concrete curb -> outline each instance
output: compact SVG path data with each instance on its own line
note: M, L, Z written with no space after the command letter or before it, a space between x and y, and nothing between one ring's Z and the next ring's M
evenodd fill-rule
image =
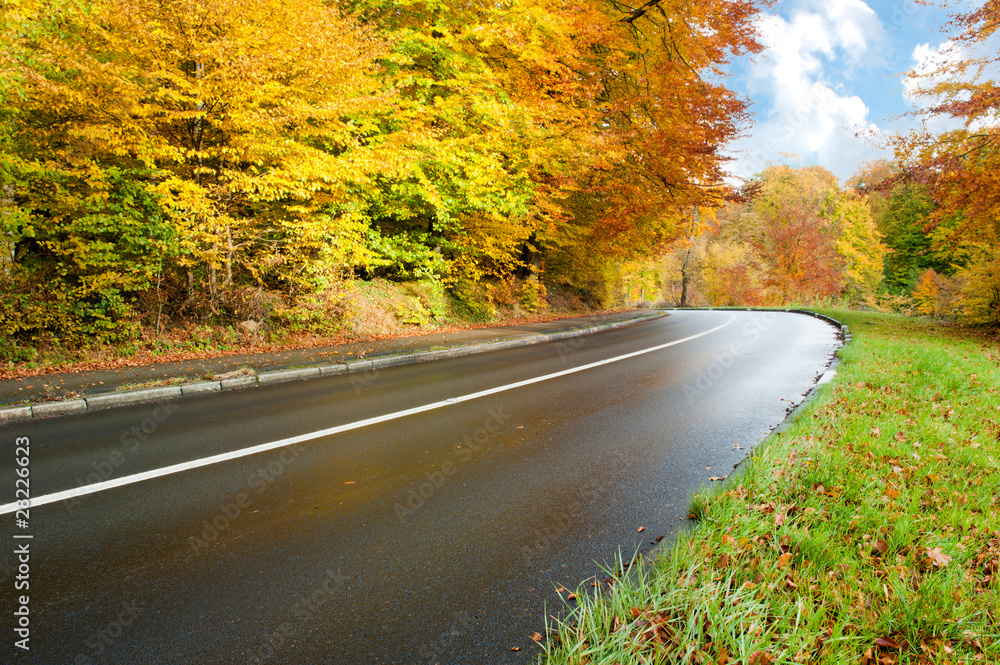
M547 333L535 333L488 343L482 342L442 349L436 349L405 354L395 354L322 365L278 369L220 380L191 382L175 386L140 389L101 393L80 398L0 408L0 425L44 417L66 415L149 402L154 402L185 397L314 378L369 371L391 367L507 349L582 336L619 328L664 317L666 312L659 311L623 320Z

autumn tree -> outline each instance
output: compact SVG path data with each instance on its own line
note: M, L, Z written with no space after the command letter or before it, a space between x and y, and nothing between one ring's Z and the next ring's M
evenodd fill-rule
M226 318L267 315L246 305L249 289L294 299L316 293L353 274L446 282L458 293L488 293L477 281L525 277L535 295L545 293L538 276L592 285L598 302L608 299L622 262L652 254L682 233L693 209L713 207L732 196L722 183L726 161L720 150L746 120L745 103L724 86L723 69L731 58L756 51L754 20L760 5L750 0L653 0L636 9L605 1L514 0L499 4L448 5L436 0L348 0L332 3L315 0L60 0L5 0L1 39L11 47L0 54L0 171L4 284L5 329L9 332L126 331L142 298L181 315Z
M959 266L959 277L965 284L963 301L966 315L977 321L1000 322L1000 299L994 279L997 255L1000 250L1000 189L996 175L1000 170L1000 90L994 77L1000 58L990 41L1000 25L1000 1L987 1L955 12L949 25L955 43L962 48L935 71L910 74L923 83L920 93L937 101L924 111L925 117L947 117L961 121L961 128L937 134L930 131L926 122L922 129L897 140L897 157L907 170L912 180L925 186L936 206L929 214L927 227L933 234L934 246L947 254L951 262Z
M605 251L627 256L678 238L685 232L687 219L697 207L718 207L731 198L734 191L721 185L727 160L721 153L723 144L736 137L747 117L745 101L724 86L723 68L734 57L761 50L752 24L759 7L750 2L651 2L634 9L613 5L619 13L619 62L609 61L601 73L605 84L602 142L604 150L584 186L594 219L593 241Z
M927 229L934 204L924 184L909 180L898 164L883 160L863 166L848 182L865 200L887 248L884 264L884 286L892 293L905 293L911 291L922 274L931 269L940 275L952 272L948 259L932 247L932 233Z
M837 178L820 166L796 169L786 166L771 166L760 175L757 195L739 219L739 237L753 246L769 267L767 284L776 294L781 303L837 296L843 287L842 262L837 250L839 223L824 214L825 208L838 189Z
M837 223L836 250L840 261L843 284L841 295L851 304L873 303L874 295L883 281L883 268L888 249L882 242L882 236L866 201L857 191L847 190L834 195L827 202L823 214Z
M821 167L794 168L787 166L770 166L755 179L752 200L747 204L736 206L722 218L719 243L729 248L720 256L742 256L747 263L746 274L756 275L761 284L750 291L740 287L755 303L764 301L778 304L822 298L843 298L854 303L871 301L880 284L885 248L868 204L862 195L852 189L841 189L836 176ZM741 243L753 252L738 252L735 247Z
M732 240L723 239L708 245L704 255L699 262L698 279L700 289L711 306L759 306L768 304L767 285L767 266L751 245Z
M14 46L3 59L4 73L22 83L14 109L19 126L12 136L15 158L8 166L20 223L12 232L19 240L18 266L39 277L42 264L62 281L67 304L88 303L87 317L109 314L122 293L148 286L168 254L183 273L184 306L202 301L215 313L224 305L237 273L259 284L318 279L365 240L353 218L348 190L393 160L376 162L379 152L363 144L372 131L372 109L386 103L370 75L381 46L373 35L333 7L309 0L297 2L98 0L82 11L70 4L61 6L57 31L35 30L36 14L6 27L5 39Z
M940 288L937 282L937 275L933 269L928 269L922 274L913 290L912 295L914 301L918 312L927 315L933 315L939 312L939 308Z

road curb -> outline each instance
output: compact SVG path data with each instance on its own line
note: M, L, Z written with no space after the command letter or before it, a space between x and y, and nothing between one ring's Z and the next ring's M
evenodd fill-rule
M434 349L404 354L393 354L329 364L277 369L217 380L195 381L173 386L110 392L59 401L43 402L0 408L0 425L46 417L68 415L151 402L159 402L191 396L324 377L383 369L398 366L514 348L593 334L653 320L667 316L668 312L658 311L623 320L574 328L546 333L534 333L487 343L480 342L442 349Z

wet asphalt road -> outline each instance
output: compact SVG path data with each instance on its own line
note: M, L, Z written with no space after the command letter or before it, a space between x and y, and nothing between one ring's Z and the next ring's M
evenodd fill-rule
M381 370L0 427L0 502L14 501L15 439L30 439L30 489L36 498L85 484L118 478L442 401L442 407L32 509L28 530L17 530L13 513L0 515L7 553L24 544L13 535L31 535L29 591L15 591L17 560L8 554L0 571L1 663L529 663L538 650L530 638L561 605L557 586L573 589L602 572L620 549L628 555L677 530L698 485L728 473L809 389L837 349L836 329L823 321L797 314L687 311L631 327L556 343ZM652 352L473 399L448 400L678 341L715 328L719 330ZM14 648L18 596L29 593L30 652Z

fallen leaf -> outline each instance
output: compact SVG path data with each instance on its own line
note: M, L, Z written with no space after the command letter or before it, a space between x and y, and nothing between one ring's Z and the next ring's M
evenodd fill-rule
M887 649L900 650L901 646L900 644L890 637L879 637L874 640L875 645L878 647Z
M539 633L535 632L532 636L533 641L537 642L541 642L543 640L543 636Z
M711 481L721 481L725 480L728 476L728 474L725 476L712 476L708 479Z
M952 561L952 557L943 553L941 547L931 549L926 547L925 552L926 556L930 559L934 566L941 568L945 567Z
M775 513L774 518L775 526L778 527L782 526L785 522L787 516L783 513Z
M644 526L640 526L637 530L637 532L642 532L646 529L645 528Z
M750 657L748 661L748 665L771 665L772 661L770 656L767 652L761 651L755 651Z
M784 568L788 566L793 556L791 552L787 552L781 555L780 555L778 559L778 563L779 567Z
M516 647L511 647L510 651L520 651L521 649L521 647L514 646Z
M347 485L351 485L355 484L355 481L345 481L344 484Z
M877 539L873 544L873 548L880 554L885 554L889 548L888 544L885 540L881 539Z

